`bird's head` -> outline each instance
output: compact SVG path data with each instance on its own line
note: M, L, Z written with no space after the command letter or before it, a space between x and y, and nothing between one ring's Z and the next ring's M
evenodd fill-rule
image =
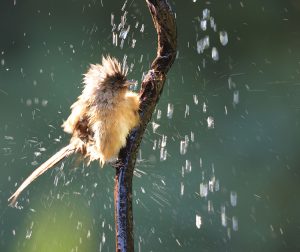
M91 65L89 70L84 76L84 82L86 87L95 88L99 90L105 90L109 89L115 91L121 90L128 87L133 84L132 81L127 80L127 75L128 69L127 65L122 67L119 61L115 58L109 56L105 57L102 57L102 64Z

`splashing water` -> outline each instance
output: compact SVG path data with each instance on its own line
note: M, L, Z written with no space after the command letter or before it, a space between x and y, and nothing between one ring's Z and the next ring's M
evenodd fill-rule
M217 30L217 26L216 22L209 9L205 8L202 12L202 18L199 17L200 30L204 32L208 31L210 27L216 34ZM196 46L198 54L202 54L205 50L209 48L212 43L210 40L213 40L213 35L209 35L211 36L211 38L207 35L204 36L204 37L198 40L197 41L197 46ZM223 30L219 32L219 40L222 46L226 46L228 43L228 33L224 30ZM211 57L213 61L218 61L219 59L219 54L218 50L216 46L214 46L211 51ZM205 66L202 67L205 68Z

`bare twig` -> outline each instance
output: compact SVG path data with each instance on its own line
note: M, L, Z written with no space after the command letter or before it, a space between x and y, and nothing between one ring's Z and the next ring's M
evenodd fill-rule
M167 73L174 61L176 56L177 38L176 24L174 15L170 6L167 0L146 0L158 37L157 56L151 64L151 68L145 77L141 85L140 96L141 101L140 110L141 123L139 127L134 130L128 137L126 146L119 152L119 161L116 168L115 185L114 195L115 203L116 247L116 251L134 251L133 226L132 201L132 182L133 172L136 160L136 154L146 127L152 116L152 114L158 101L165 82Z

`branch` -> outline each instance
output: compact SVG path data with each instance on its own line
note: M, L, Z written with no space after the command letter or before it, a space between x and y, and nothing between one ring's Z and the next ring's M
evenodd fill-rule
M115 187L114 191L115 211L116 243L116 252L134 251L133 225L132 202L132 184L133 172L136 161L136 157L138 148L147 125L150 120L163 88L166 79L166 75L175 60L177 44L177 35L175 18L171 8L167 0L146 0L158 37L157 55L151 65L151 69L149 70L142 83L140 93L140 113L141 123L139 127L133 130L127 139L127 145L119 152L119 161L116 166Z

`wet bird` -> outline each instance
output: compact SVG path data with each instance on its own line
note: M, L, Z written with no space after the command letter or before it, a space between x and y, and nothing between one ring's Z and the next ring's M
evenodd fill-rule
M20 186L8 200L11 206L15 205L19 195L27 186L39 176L59 162L74 153L80 153L89 164L91 161L98 160L101 167L107 162L116 160L120 149L125 146L127 136L131 130L139 125L139 116L138 112L140 103L138 94L129 90L129 86L133 83L126 79L128 69L123 64L123 68L115 58L108 56L102 58L102 64L91 65L83 79L84 87L81 94L76 101L71 107L71 113L62 126L64 131L72 135L69 144L60 150L35 170L32 173Z

